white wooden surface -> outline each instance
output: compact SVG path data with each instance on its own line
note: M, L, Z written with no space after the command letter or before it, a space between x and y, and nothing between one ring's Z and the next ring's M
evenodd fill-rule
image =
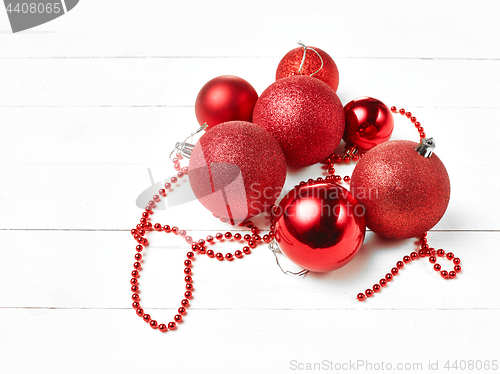
M64 17L20 34L11 34L6 14L0 9L0 255L2 259L0 297L0 373L257 373L302 371L297 364L358 362L403 364L422 363L423 372L429 372L428 365L439 360L439 372L468 371L443 369L446 360L500 360L498 277L500 230L500 160L498 155L500 106L500 48L499 3L494 1L354 1L256 1L244 3L224 1L162 1L84 0ZM135 250L129 232L141 214L134 201L150 184L149 167L156 182L174 173L167 157L174 143L196 128L193 105L197 92L206 81L221 74L234 74L249 80L260 94L273 80L278 61L299 39L325 50L336 60L340 73L339 97L344 104L363 94L412 111L437 142L436 152L448 169L453 190L446 217L428 234L432 246L455 252L462 260L464 272L455 281L443 281L425 260L410 264L384 292L362 304L355 300L355 295L377 281L397 260L414 249L414 240L388 241L368 233L362 250L350 264L335 272L298 279L282 275L265 245L243 260L222 263L199 256L194 265L195 298L184 322L177 331L162 334L147 327L131 309L129 278ZM182 263L187 246L175 236L152 232L141 278L143 304L157 320L170 321L183 293ZM155 214L156 220L190 230L195 238L231 228L215 220L197 201ZM286 188L323 172L317 165L288 176ZM393 139L416 139L408 121L398 116ZM234 242L217 246L235 252ZM339 171L350 173L349 165Z

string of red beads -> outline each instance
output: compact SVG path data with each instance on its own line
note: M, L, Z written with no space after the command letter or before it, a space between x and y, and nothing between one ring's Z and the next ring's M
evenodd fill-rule
M130 231L137 243L133 266L132 277L130 281L133 301L132 306L138 315L154 329L164 332L176 329L178 323L182 321L187 312L194 291L192 275L192 265L196 254L205 254L210 258L215 258L220 261L232 261L236 258L240 259L247 255L251 254L252 249L262 242L269 243L275 235L271 232L262 236L258 235L260 231L250 220L240 224L249 228L251 233L229 232L215 234L215 236L209 235L204 239L195 240L187 234L187 230L181 230L177 226L163 225L159 223L151 224L150 219L162 197L167 197L167 191L173 190L173 186L188 174L188 168L180 165L181 155L177 154L173 161L177 175L171 178L169 182L149 201L143 213L139 224ZM187 252L184 262L185 287L184 298L173 321L166 324L160 324L144 311L140 303L139 284L140 271L142 270L142 251L150 244L145 237L147 232L152 230L178 235L184 238L187 243L191 245L191 251ZM218 241L233 240L247 243L241 250L237 250L233 253L222 254L221 252L216 253L211 249L206 249L206 243L214 244Z
M393 106L390 108L393 113L398 113L404 116L405 116L412 122L419 133L420 139L422 139L426 137L426 135L424 131L424 129L421 125L417 120L415 116L413 116L411 112L404 111L406 110L402 108L398 110L395 106Z
M325 178L325 180L330 182L339 183L343 180L344 182L349 183L351 179L350 176L346 176L342 177L341 175L335 174L336 171L334 167L335 163L341 163L343 162L348 163L352 161L358 161L360 157L359 155L354 155L351 159L351 157L347 155L343 157L339 155L332 154L323 162L326 166L327 171L328 175ZM322 179L321 177L317 179Z
M402 260L397 262L395 267L394 267L377 283L373 287L368 289L363 293L357 293L357 300L363 301L367 298L371 297L376 293L380 292L383 287L387 286L388 282L390 282L399 274L400 270L404 268L406 264L418 259L428 257L431 264L434 264L434 270L440 272L441 277L445 279L452 279L456 278L458 273L460 273L462 269L460 263L462 261L451 252L446 253L443 249L434 250L434 248L430 248L427 242L427 233L424 233L419 240L420 249L416 252L411 252L410 255L405 255ZM450 271L441 270L441 265L437 263L436 255L439 257L445 257L454 263L454 269Z

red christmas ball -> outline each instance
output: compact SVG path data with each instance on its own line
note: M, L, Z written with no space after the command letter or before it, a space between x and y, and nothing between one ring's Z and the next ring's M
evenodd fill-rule
M369 151L360 159L353 172L351 182L351 191L356 198L366 209L365 217L367 227L378 234L388 238L402 239L419 236L437 224L444 214L447 208L450 196L450 182L446 169L435 153L428 158L421 155L415 150L418 144L414 142L402 140L386 142L376 146Z
M360 97L346 104L344 108L345 116L345 129L343 138L347 146L353 145L363 152L368 150L379 144L389 140L393 131L394 125L394 120L391 111L385 104L378 100L370 97Z
M339 73L336 65L334 61L327 53L320 49L315 47L299 47L290 51L281 59L276 72L276 80L287 77L297 75L313 76L327 84L336 92L339 84Z
M207 123L209 127L213 127L223 122L241 120L250 122L252 119L252 114L254 106L258 98L258 95L254 88L245 80L236 76L227 75L217 77L211 80L204 85L198 94L195 104L195 111L197 119L200 125Z
M287 194L273 212L275 219L275 238L281 250L290 260L306 269L316 272L328 272L339 268L350 262L363 243L365 231L364 209L348 190L336 184L323 181L314 181L297 186Z
M252 123L240 121L233 121L220 124L208 130L197 142L191 155L189 165L189 178L192 189L195 195L202 204L215 215L237 224L244 220L261 213L270 208L282 190L286 175L286 164L284 154L277 140L263 128Z
M254 109L253 122L265 128L277 138L284 152L288 166L308 166L326 159L337 147L344 131L344 111L341 103L335 92L326 84L317 79L306 76L294 76L277 80L265 90L257 101Z

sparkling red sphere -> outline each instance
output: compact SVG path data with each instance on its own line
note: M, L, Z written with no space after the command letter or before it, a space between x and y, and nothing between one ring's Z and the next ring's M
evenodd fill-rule
M338 269L351 261L363 243L365 231L364 209L348 190L336 184L323 181L314 181L297 186L287 194L273 212L275 219L275 238L281 250L290 260L306 269L316 272L326 272Z
M360 151L366 151L381 143L389 140L392 134L394 126L394 121L393 116L389 108L382 102L374 98L368 97L360 97L346 104L344 108L345 116L345 129L343 138L347 145L355 145Z
M282 146L288 166L308 166L324 160L333 153L341 140L345 125L343 107L335 92L326 84L317 79L306 76L293 76L278 80L269 86L258 99L254 109L253 122L263 127L276 137Z
M237 223L264 212L270 208L282 190L286 175L286 161L282 150L276 139L263 128L252 123L240 121L230 121L216 126L207 130L194 147L189 164L189 180L194 194L203 205L214 214L231 222Z
M404 239L419 236L434 227L444 214L447 208L450 196L450 183L447 171L443 164L435 153L426 158L415 151L417 143L404 140L396 140L383 143L374 147L363 156L354 169L351 181L351 191L356 198L366 209L366 226L378 234L388 238Z
M276 80L287 77L297 75L313 76L327 84L336 92L339 84L339 74L338 69L334 61L327 53L320 49L315 47L306 47L306 49L299 47L288 52L281 60L277 68L276 75Z
M213 127L221 123L229 121L246 121L251 122L252 118L253 109L258 97L257 93L250 83L240 77L229 75L223 75L215 78L206 83L198 93L195 104L195 111L198 122L201 125L207 123L209 127Z

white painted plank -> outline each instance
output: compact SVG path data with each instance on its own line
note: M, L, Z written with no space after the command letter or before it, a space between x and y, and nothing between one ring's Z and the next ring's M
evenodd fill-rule
M496 285L496 273L488 270L485 262L495 263L500 260L500 254L494 244L500 240L500 232L431 232L428 239L431 246L453 252L462 259L463 271L455 280L443 280L425 258L409 264L381 293L363 303L356 301L356 295L377 283L404 256L417 248L413 239L390 241L369 233L361 250L349 264L334 272L322 274L309 274L304 278L295 278L281 273L272 254L265 245L257 247L250 256L224 263L199 254L193 263L194 295L191 305L193 310L221 309L248 310L283 310L294 309L357 310L400 309L404 310L477 309L499 309L500 300L493 296ZM0 307L15 308L131 308L132 301L129 281L133 267L136 243L128 232L60 231L11 231L0 231L1 255L6 261L2 274L6 281L1 290ZM146 310L155 309L151 314L164 314L163 309L179 308L184 292L183 263L188 246L173 234L153 233L147 236L152 244L145 250L140 282L142 304ZM210 247L217 252L233 252L244 245L226 240ZM197 239L216 232L208 230L192 232L192 236ZM441 259L439 263L447 270L454 269L450 261ZM298 268L282 259L289 269Z
M109 372L132 373L142 372L153 373L177 372L190 373L288 373L298 363L330 362L342 364L360 360L375 364L421 364L423 370L413 372L429 373L428 364L438 361L441 373L447 360L490 360L498 360L499 324L496 310L443 310L421 311L389 310L340 310L336 311L314 310L207 310L190 312L190 321L185 323L176 331L162 334L148 327L134 315L124 310L74 310L0 309L0 345L3 369L10 373L68 373ZM358 371L364 373L371 371L359 366Z
M51 59L37 60L27 59L1 60L0 80L8 90L8 94L3 95L0 104L4 106L160 106L193 106L198 92L207 81L217 76L228 74L240 76L252 84L259 94L274 81L279 58L199 59L178 58L174 59ZM363 95L383 98L389 102L401 102L400 106L498 108L500 100L500 77L497 73L500 66L499 60L435 60L357 59L337 58L340 80L338 92L341 101L346 102ZM488 87L487 94L482 87L485 83Z
M0 12L0 23L3 57L21 57L26 58L80 56L86 57L141 56L265 56L282 57L300 39L307 43L324 49L334 56L347 57L458 58L500 58L498 46L500 31L496 18L499 11L499 3L489 0L475 1L473 5L464 1L418 1L398 2L389 0L345 2L335 1L309 1L306 5L298 1L255 1L250 4L241 5L225 0L180 2L145 0L140 2L119 0L95 1L88 0L80 3L66 15L34 29L12 36L6 13Z

